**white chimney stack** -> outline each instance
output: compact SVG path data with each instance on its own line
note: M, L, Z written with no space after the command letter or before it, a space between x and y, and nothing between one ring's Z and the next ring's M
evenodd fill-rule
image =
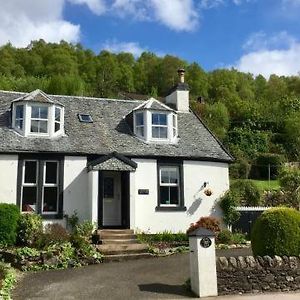
M178 70L179 81L178 84L173 87L169 94L166 98L166 104L167 104L173 107L178 111L184 112L188 112L189 110L189 88L187 84L185 82L185 77L184 79L185 74L185 70L182 68Z

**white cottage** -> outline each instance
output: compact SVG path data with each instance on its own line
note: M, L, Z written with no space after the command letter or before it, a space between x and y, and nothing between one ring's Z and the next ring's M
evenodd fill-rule
M184 81L184 70L179 70L180 80L162 103L152 98L146 101L130 100L102 99L83 97L48 95L39 90L27 93L0 91L0 202L17 204L23 213L35 212L41 215L46 222L60 222L65 225L65 215L72 215L76 210L81 220L90 220L97 223L100 228L128 228L153 233L168 230L175 232L186 230L191 222L195 222L202 216L214 215L221 216L216 202L229 187L228 166L233 158L214 137L201 121L189 108L189 87ZM213 193L207 193L208 189Z

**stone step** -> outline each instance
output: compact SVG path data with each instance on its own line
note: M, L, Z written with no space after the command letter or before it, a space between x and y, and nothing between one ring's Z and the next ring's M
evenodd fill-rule
M103 232L99 234L100 240L108 239L111 240L122 240L135 239L136 241L136 236L135 234L131 234L123 233L122 234L118 233L113 233L113 234L105 232Z
M98 245L97 248L103 255L111 255L124 254L143 253L148 252L148 246L144 244L101 244L103 245Z
M100 229L98 230L97 231L97 232L99 235L103 233L106 234L134 234L134 230L130 229Z
M149 258L153 257L153 255L149 253L134 253L132 254L125 254L109 255L105 255L103 259L104 262L117 262L129 260L142 259Z
M135 244L140 243L136 240L138 239L107 239L105 238L101 240L101 243L104 244Z

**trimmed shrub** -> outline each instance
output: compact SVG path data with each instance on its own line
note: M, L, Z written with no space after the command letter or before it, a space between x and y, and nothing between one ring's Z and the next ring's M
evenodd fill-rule
M217 234L220 232L220 222L217 218L208 216L209 217L201 217L196 223L192 223L187 231L187 233L191 232L201 227L205 228L212 231Z
M252 248L254 255L264 256L265 255L272 256L276 255L283 256L283 255L290 256L296 256L300 255L300 212L294 209L282 207L278 207L265 211L261 215L256 221L252 229L251 238Z
M261 197L259 189L251 180L236 180L230 187L230 189L236 193L238 195L239 199L238 198L239 205L248 206L258 206L260 203Z
M217 242L223 244L227 244L231 243L232 238L232 234L230 230L226 229L225 229L220 232L219 233L217 237Z
M18 225L18 233L17 240L18 244L20 244L26 246L31 246L35 245L40 237L42 236L43 232L43 227L42 220L41 216L40 216L36 214L22 214L19 220Z
M12 204L1 203L0 206L0 244L7 245L11 245L15 244L17 235L17 231L18 221L20 217L20 210L16 205Z

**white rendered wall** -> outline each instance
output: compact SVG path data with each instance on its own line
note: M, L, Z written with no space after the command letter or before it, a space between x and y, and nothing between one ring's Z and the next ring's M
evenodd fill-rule
M155 211L157 204L157 165L156 160L142 159L134 159L138 164L136 172L132 173L130 178L131 186L131 216L130 221L132 229L149 233L154 233L168 230L173 232L186 231L190 224L197 221L200 217L213 215L214 216L221 217L221 212L216 203L223 194L229 187L228 164L224 163L192 161L184 161L183 171L184 173L184 191L185 205L188 210L179 212L173 211ZM213 194L207 197L204 193L205 188L201 188L204 182L210 182L206 188L212 189ZM138 195L138 189L149 189L149 195Z
M0 155L0 203L5 203L16 204L17 194L17 183L18 161L18 156L16 155Z
M176 90L175 91L166 97L166 104L171 104L175 105L175 106L178 111L185 112L189 112L189 91L183 90L185 91Z
M63 208L64 214L71 216L74 212L76 210L81 221L86 220L91 220L91 216L89 200L89 191L88 193L89 186L87 168L87 157L71 156L66 156L64 162L64 187Z

